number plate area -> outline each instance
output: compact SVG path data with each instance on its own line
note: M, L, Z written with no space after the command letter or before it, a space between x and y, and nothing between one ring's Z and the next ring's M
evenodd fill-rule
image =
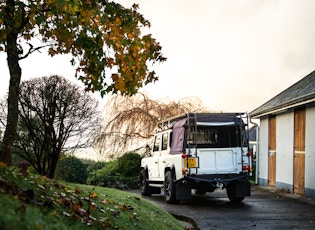
M188 157L184 159L184 166L188 168L197 168L197 166L198 158L196 157Z

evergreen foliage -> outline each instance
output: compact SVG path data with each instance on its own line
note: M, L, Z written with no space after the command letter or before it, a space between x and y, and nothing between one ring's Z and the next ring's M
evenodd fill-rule
M61 159L58 164L55 175L55 178L58 179L66 181L66 182L77 183L85 184L87 179L88 175L86 167L82 162L82 161L75 157L71 156L70 157L66 157Z

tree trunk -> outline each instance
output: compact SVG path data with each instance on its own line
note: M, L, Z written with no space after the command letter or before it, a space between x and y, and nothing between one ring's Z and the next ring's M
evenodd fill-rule
M13 32L7 35L7 60L9 68L10 76L10 80L8 100L8 108L6 129L4 134L2 143L0 151L0 161L8 164L12 164L12 154L13 144L15 140L17 127L18 115L18 108L19 88L21 77L21 69L19 63L19 58L17 46L17 33Z
M53 179L54 177L54 176L56 169L60 154L56 153L52 153L52 156L49 158L51 158L50 160L50 164L48 168L48 172L47 177Z

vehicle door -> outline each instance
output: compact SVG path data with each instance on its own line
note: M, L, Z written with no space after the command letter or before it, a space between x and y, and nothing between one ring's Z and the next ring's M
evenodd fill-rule
M163 132L161 136L161 147L160 151L159 166L159 176L160 180L164 180L164 171L169 155L170 142L169 141L170 132Z
M157 180L159 177L159 160L160 156L161 140L161 133L159 133L155 135L153 146L152 155L150 160L149 171L149 179L152 180Z

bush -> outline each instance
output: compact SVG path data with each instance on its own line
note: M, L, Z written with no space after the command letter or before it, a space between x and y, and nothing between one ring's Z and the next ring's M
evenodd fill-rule
M134 188L138 188L138 179L139 171L141 163L141 156L136 153L127 153L118 159L106 163L105 166L101 169L90 172L87 180L87 184L123 189Z
M92 181L89 181L90 177L88 180L88 184L98 186L113 188L121 189L123 190L130 189L134 189L138 188L138 176L127 177L121 176L110 176L112 175L106 176L101 175L96 177L95 176L96 180Z
M98 161L100 162L96 162L90 165L87 169L88 174L92 172L96 171L103 168L104 166L105 168L106 163L102 161Z
M130 152L131 153L127 153L118 159L118 173L124 176L137 176L139 175L139 171L141 164L141 158L142 158L139 154Z
M66 182L77 183L85 184L88 176L86 167L85 166L82 161L75 157L71 156L70 157L66 157L61 159L58 164L55 175L55 178L58 179L66 181Z
M98 185L101 181L101 186L106 179L106 177L111 176L116 176L117 174L118 164L118 160L112 160L114 161L107 162L103 168L89 172L87 182L87 184Z

